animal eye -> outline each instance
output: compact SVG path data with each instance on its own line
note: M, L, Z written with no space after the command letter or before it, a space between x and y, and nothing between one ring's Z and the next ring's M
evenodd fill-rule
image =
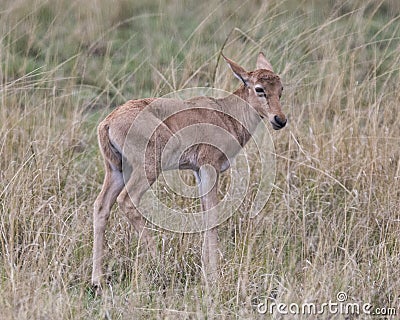
M257 93L264 93L264 89L260 87L256 87L255 90Z

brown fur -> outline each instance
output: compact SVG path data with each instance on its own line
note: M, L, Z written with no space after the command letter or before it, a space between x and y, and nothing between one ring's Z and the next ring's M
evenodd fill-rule
M108 115L98 126L99 145L105 162L105 176L103 186L94 206L94 236L92 284L100 288L105 226L112 206L117 201L120 207L127 215L133 227L154 257L156 253L154 241L145 227L145 221L136 207L143 194L156 179L161 170L182 169L192 169L200 179L200 191L203 210L212 210L217 202L217 187L216 183L207 194L202 192L207 189L210 173L204 165L209 165L215 168L217 175L228 168L230 159L234 157L246 143L262 118L268 118L274 129L280 129L286 125L286 117L282 112L279 100L282 90L282 84L264 55L260 53L257 60L258 70L247 72L234 62L224 57L233 72L244 84L232 94L224 98L199 97L186 100L153 98L128 101ZM210 125L223 129L231 135L237 143L222 140L223 151L207 143L195 144L179 153L180 143L185 136L179 134L182 129L200 124ZM213 228L204 232L203 256L202 261L207 274L212 278L216 277L218 263L217 246L217 229ZM123 159L131 167L132 173L126 178L123 174ZM171 138L177 139L174 145L168 150L163 149ZM165 164L161 164L161 152L166 158ZM146 136L147 128L157 128ZM177 111L168 115L168 110ZM202 134L207 137L207 129Z

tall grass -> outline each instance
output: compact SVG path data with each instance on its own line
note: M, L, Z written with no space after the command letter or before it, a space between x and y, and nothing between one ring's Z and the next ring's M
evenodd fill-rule
M400 231L400 116L398 110L400 103L400 23L400 7L396 1L278 1L180 2L148 1L144 3L97 1L22 1L3 1L0 14L1 41L0 48L1 101L0 122L0 317L5 319L154 318L261 318L254 305L270 296L282 303L325 302L335 299L338 291L345 291L352 302L368 302L378 307L399 307ZM113 211L107 231L107 272L109 283L102 297L94 297L90 290L92 227L92 205L101 185L103 173L94 127L112 108L128 99L160 95L184 87L207 86L231 90L238 84L218 57L222 48L224 53L250 70L254 68L256 54L263 49L281 76L285 87L282 102L289 119L288 127L273 134L277 159L277 174L272 196L263 211L254 219L248 218L249 203L245 203L233 217L219 228L222 255L222 275L213 291L212 303L207 297L209 290L202 284L200 262L201 234L183 235L155 229L161 260L153 261L139 248L126 219L117 209ZM317 319L345 317L325 314Z

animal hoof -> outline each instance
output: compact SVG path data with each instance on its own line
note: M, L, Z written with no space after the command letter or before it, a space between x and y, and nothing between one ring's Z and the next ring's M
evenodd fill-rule
M99 284L92 284L91 288L91 292L94 297L100 297L102 294L102 286Z

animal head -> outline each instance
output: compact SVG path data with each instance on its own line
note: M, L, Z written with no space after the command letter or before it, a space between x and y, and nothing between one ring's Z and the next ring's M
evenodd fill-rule
M248 101L252 106L257 111L261 118L267 118L270 122L274 130L278 130L282 128L286 125L287 121L286 117L282 111L280 100L282 94L283 88L279 75L276 75L270 63L262 52L260 52L257 59L256 70L248 72L242 67L233 61L223 56L225 60L230 67L234 74L244 85L248 92Z

